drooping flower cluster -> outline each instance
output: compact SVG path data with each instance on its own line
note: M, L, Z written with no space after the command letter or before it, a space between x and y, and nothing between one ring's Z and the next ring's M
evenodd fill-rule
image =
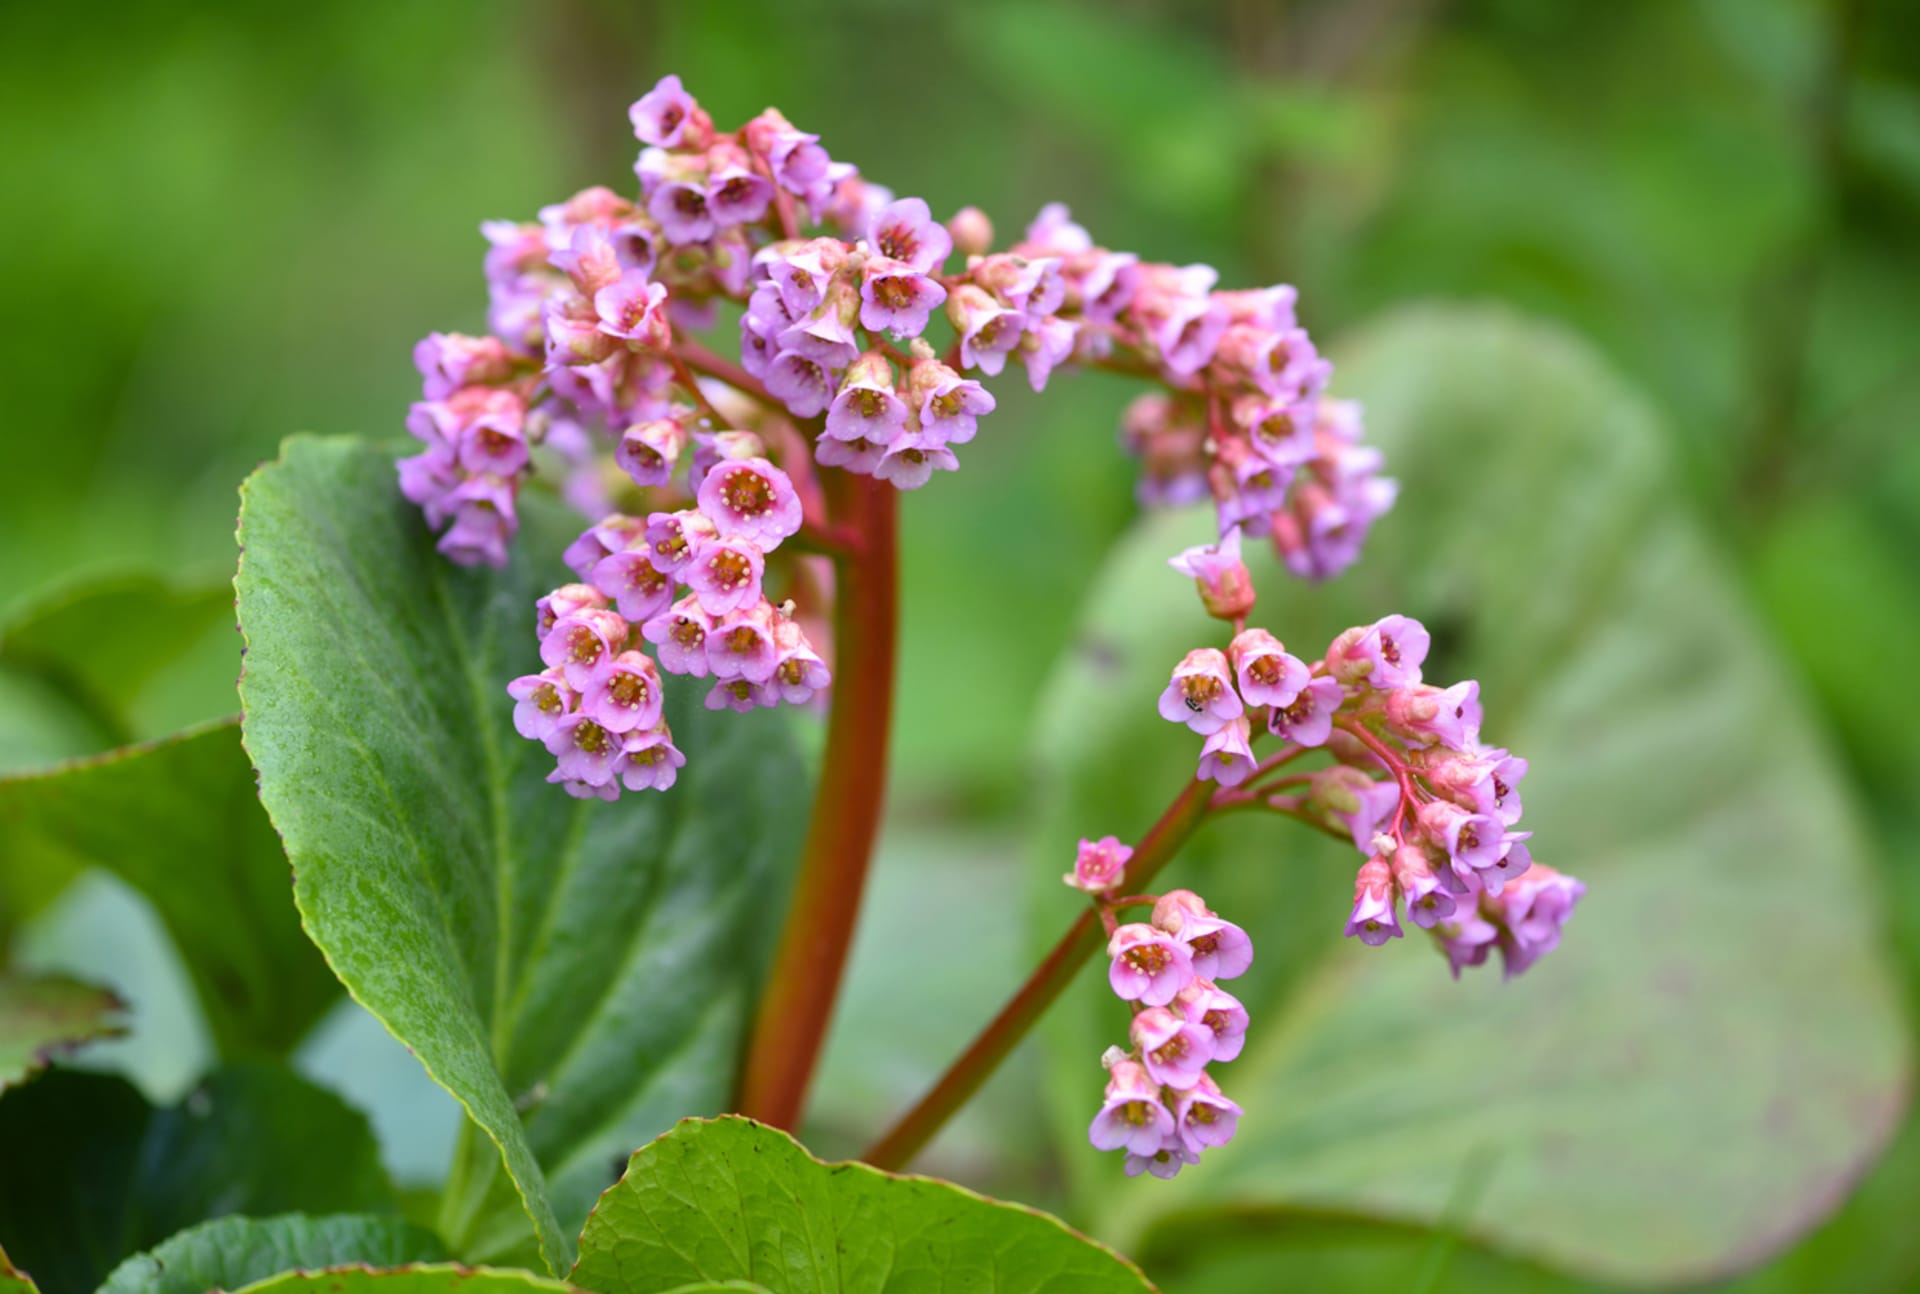
M791 479L759 453L764 448L750 432L711 437L689 466L695 506L639 518L616 513L587 529L563 556L583 582L562 587L540 600L538 622L544 671L512 681L516 728L558 757L550 778L578 797L618 798L619 790L668 789L685 761L663 719L660 671L714 680L705 706L737 710L808 701L831 682L827 667L787 608L774 605L762 589L769 554L800 528L802 508ZM687 437L679 421L669 418L628 429L616 457L640 486L667 487ZM659 664L646 654L643 643L654 646Z
M1100 1150L1126 1150L1125 1173L1172 1177L1209 1147L1227 1143L1236 1129L1241 1107L1224 1095L1207 1066L1235 1059L1243 1049L1249 1016L1240 1001L1217 984L1245 973L1252 961L1252 944L1243 929L1218 917L1190 890L1175 890L1153 900L1150 922L1118 923L1112 913L1136 900L1101 902L1109 928L1109 985L1133 1010L1129 1048L1111 1047L1102 1059L1109 1076L1102 1104L1089 1129L1089 1141ZM1110 837L1101 842L1082 842L1080 861L1067 883L1099 893L1103 875L1117 885L1128 852Z
M1419 622L1397 614L1344 632L1312 664L1292 654L1268 630L1244 625L1253 601L1250 577L1231 534L1226 542L1184 552L1169 564L1192 577L1209 612L1237 626L1228 648L1196 647L1175 668L1159 699L1159 714L1202 737L1198 776L1239 791L1236 802L1275 809L1348 834L1367 861L1360 870L1347 934L1374 946L1401 935L1399 905L1439 943L1456 975L1499 947L1508 976L1519 973L1557 945L1561 928L1585 887L1533 859L1520 820L1519 784L1528 761L1482 742L1479 685L1472 680L1441 689L1422 680L1430 636ZM1317 749L1330 754L1333 764L1310 775L1279 776L1291 761ZM1281 745L1263 761L1253 743L1270 735ZM1279 794L1281 787L1302 785L1304 794Z
M603 503L592 449L666 413L686 331L710 325L717 300L742 303L740 371L795 420L811 421L817 462L913 489L959 464L955 454L997 404L980 380L1019 363L1036 392L1068 361L1138 373L1164 388L1134 406L1124 439L1145 463L1141 497L1155 503L1214 497L1222 526L1270 536L1298 574L1319 578L1351 562L1369 523L1393 501L1376 452L1361 446L1357 407L1321 398L1331 369L1296 320L1292 287L1219 292L1211 268L1151 263L1097 246L1061 205L1048 206L1009 250L994 252L992 225L972 207L941 223L921 198L896 199L770 109L726 134L672 75L632 105L638 197L594 187L541 211L537 223L486 222L490 337L433 336L421 348L426 397L410 424L429 448L402 466L403 487L436 528L452 523L442 547L455 561L501 563L517 522L515 499L537 443L551 444L570 465L569 498ZM952 336L943 356L926 334L939 319Z

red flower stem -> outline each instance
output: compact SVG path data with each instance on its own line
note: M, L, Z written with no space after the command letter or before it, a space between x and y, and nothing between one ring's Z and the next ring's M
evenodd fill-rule
M713 352L691 339L681 338L676 341L673 354L676 360L694 372L718 379L776 410L783 407L781 402L770 396L761 382L737 364Z
M1101 925L1095 906L1084 910L1029 978L920 1101L862 1155L862 1160L878 1168L903 1168L980 1087L1069 984L1085 962L1103 945ZM1125 870L1128 885L1142 889L1177 853L1208 813L1213 786L1195 779L1183 789L1138 844Z
M835 472L823 480L834 521L863 538L858 560L839 560L834 621L835 677L821 772L794 893L759 1007L745 1062L736 1110L782 1129L795 1129L831 1018L854 930L883 804L895 662L897 610L897 490L887 482Z

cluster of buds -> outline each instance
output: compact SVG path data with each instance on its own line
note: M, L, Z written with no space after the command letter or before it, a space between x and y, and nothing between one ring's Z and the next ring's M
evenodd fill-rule
M1110 1047L1102 1060L1109 1075L1101 1107L1089 1129L1089 1141L1100 1150L1126 1150L1125 1173L1172 1177L1209 1147L1227 1143L1236 1130L1240 1107L1224 1095L1207 1066L1236 1059L1243 1049L1249 1016L1240 1002L1217 983L1243 974L1252 962L1252 945L1244 930L1213 913L1193 891L1175 890L1159 897L1111 898L1107 894L1120 883L1131 851L1111 837L1082 843L1075 871L1065 881L1092 894L1108 927L1109 985L1133 1010L1128 1048ZM1152 903L1151 921L1120 923L1114 914L1125 906Z
M557 755L558 765L549 778L577 796L616 799L621 785L630 790L669 788L685 761L663 720L660 671L714 680L705 706L740 711L809 701L830 683L829 670L786 605L775 606L763 591L767 556L800 528L802 507L792 481L759 452L764 448L752 433L707 434L690 467L695 506L639 518L615 513L586 530L563 556L581 580L541 598L537 618L544 671L512 681L516 728ZM638 486L667 487L688 435L671 417L627 429L616 457ZM656 648L658 665L640 644Z

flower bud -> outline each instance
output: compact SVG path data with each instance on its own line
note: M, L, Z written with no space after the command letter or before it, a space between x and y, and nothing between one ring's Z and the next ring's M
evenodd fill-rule
M990 219L978 207L968 206L956 212L946 224L955 249L964 256L985 255L993 245L994 232Z
M1209 615L1230 622L1244 618L1255 605L1256 594L1250 572L1241 558L1241 534L1237 526L1216 544L1192 547L1168 562L1172 568L1194 579L1197 591Z
M1066 884L1091 894L1107 893L1116 888L1123 880L1125 866L1132 854L1132 849L1118 841L1117 837L1109 835L1096 841L1080 840L1074 872L1062 877Z

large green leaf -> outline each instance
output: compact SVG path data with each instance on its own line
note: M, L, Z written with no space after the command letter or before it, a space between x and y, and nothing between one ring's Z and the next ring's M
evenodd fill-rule
M125 1007L111 991L64 976L0 973L0 1092L42 1069L55 1055L90 1040L118 1033L121 1028L117 1018Z
M57 872L95 864L120 876L147 897L164 921L194 982L216 1043L226 1055L283 1051L297 1042L339 990L304 934L291 900L285 855L254 794L253 778L233 720L163 739L0 781L0 870Z
M500 1149L460 1156L442 1223L462 1253L489 1258L519 1239L496 1213L502 1159L554 1271L571 1264L574 1231L632 1148L690 1111L716 1111L727 1099L771 921L782 899L785 862L804 827L805 780L779 714L713 715L700 708L698 683L670 688L668 715L689 763L674 789L606 804L576 802L543 781L551 757L512 731L505 682L537 666L532 603L558 579L559 534L531 527L515 565L502 574L454 568L438 556L416 512L399 497L387 455L354 441L295 438L242 489L240 613L249 653L242 688L245 742L260 774L261 797L288 848L305 925L351 993L406 1043Z
M288 1271L240 1288L235 1294L585 1294L566 1284L522 1270L445 1264L420 1264L383 1270L357 1266L311 1271Z
M57 1069L0 1100L0 1144L6 1151L0 1182L0 1243L48 1294L88 1294L118 1261L202 1220L237 1213L388 1211L394 1200L365 1119L333 1096L278 1067L259 1064L219 1070L174 1107L155 1109L120 1077Z
M445 1246L430 1232L397 1216L347 1214L313 1217L291 1214L270 1218L226 1217L188 1228L146 1252L129 1257L110 1273L97 1294L199 1294L211 1290L232 1290L294 1268L312 1269L352 1263L378 1267L446 1258Z
M634 1155L619 1183L601 1198L581 1237L581 1258L568 1279L602 1294L657 1294L691 1282L742 1279L758 1282L774 1294L895 1294L916 1290L961 1289L982 1294L1057 1294L1151 1289L1133 1265L1040 1212L991 1200L935 1179L889 1175L859 1163L824 1164L784 1133L749 1120L725 1118L712 1121L689 1120Z
M1341 364L1341 390L1367 401L1369 427L1405 488L1358 571L1326 589L1300 588L1260 562L1256 620L1308 655L1342 627L1397 610L1427 620L1437 639L1429 677L1482 679L1489 737L1533 759L1525 797L1537 855L1591 885L1559 952L1512 984L1484 972L1456 985L1417 937L1378 951L1339 939L1356 855L1278 821L1226 820L1209 826L1173 875L1252 928L1261 953L1246 990L1257 1017L1246 1056L1219 1075L1247 1111L1238 1140L1174 1182L1123 1181L1116 1164L1081 1145L1071 1157L1082 1200L1105 1234L1146 1247L1177 1246L1178 1217L1221 1208L1240 1218L1300 1206L1431 1224L1465 1180L1487 1176L1464 1232L1503 1250L1615 1280L1701 1279L1752 1263L1828 1213L1886 1139L1905 1102L1910 1054L1879 929L1862 833L1824 743L1722 565L1682 506L1647 410L1576 343L1503 314L1435 309L1405 315L1370 332ZM1082 643L1056 677L1042 722L1045 809L1034 876L1057 874L1076 834L1137 833L1190 771L1194 745L1156 718L1151 700L1184 648L1219 637L1164 557L1204 534L1203 517L1153 518L1117 554L1095 590ZM1063 1134L1079 1139L1098 1094L1100 1048L1124 1034L1124 1014L1088 975L1050 1030L1056 1062L1048 1085ZM1065 893L1039 903L1047 927L1072 910Z

